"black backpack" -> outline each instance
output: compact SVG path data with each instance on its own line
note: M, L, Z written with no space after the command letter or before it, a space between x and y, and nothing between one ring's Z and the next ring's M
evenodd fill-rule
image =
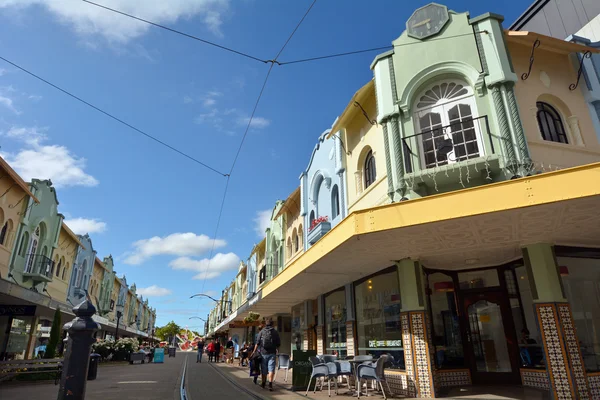
M274 336L274 329L272 328L266 328L261 332L262 346L265 351L270 352L268 353L273 353L276 351L277 347Z

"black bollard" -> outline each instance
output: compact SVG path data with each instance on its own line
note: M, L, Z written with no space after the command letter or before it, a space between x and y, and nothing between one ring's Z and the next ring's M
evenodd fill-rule
M72 309L76 317L69 323L65 324L64 329L68 331L68 336L58 396L57 400L83 400L85 396L91 346L95 342L94 333L101 327L91 317L97 312L92 303L86 299L80 304Z

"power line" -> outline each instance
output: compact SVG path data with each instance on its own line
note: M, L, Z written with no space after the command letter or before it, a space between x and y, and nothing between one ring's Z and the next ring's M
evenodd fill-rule
M407 43L395 45L391 45L366 49L342 53L338 53L329 55L315 57L290 61L278 62L278 65L286 65L291 64L302 63L319 60L339 57L363 53L376 51L381 50L390 50L394 48L414 45L422 43L420 42L413 42L411 43ZM461 34L438 38L428 39L428 42L438 41L450 39L465 36L470 36L474 34L473 32ZM477 33L489 33L486 31L474 32Z
M293 37L317 1L314 0L298 23L280 50L271 62L270 66L265 77L264 81L254 106L247 125L232 163L227 179L218 216L213 242L205 271L201 292L204 290L205 285L211 263L222 215L231 177L246 138L252 124L252 122L270 76L271 72L279 57Z
M125 121L94 105L72 93L54 84L34 73L1 56L0 59L39 80L67 95L92 108L99 112L124 125L150 139L175 152L220 175L227 176L226 174L191 156L176 148L126 122Z
M198 37L151 21L126 13L122 11L111 8L88 0L81 0L84 2L119 14L148 24L169 31L201 42L221 49L226 51L246 57L250 59L264 63L268 63L268 61L234 49L224 46L218 44Z

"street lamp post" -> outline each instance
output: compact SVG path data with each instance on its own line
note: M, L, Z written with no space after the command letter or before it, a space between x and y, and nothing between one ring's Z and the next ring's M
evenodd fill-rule
M124 307L122 304L117 304L116 307L116 311L117 319L115 335L115 341L119 340L118 339L118 333L120 320L123 315Z

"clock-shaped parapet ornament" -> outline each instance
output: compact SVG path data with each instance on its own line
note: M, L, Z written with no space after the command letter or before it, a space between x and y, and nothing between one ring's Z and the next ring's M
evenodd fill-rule
M430 3L414 11L414 12L406 23L408 36L418 39L424 39L430 37L439 33L449 21L448 7L434 3Z

